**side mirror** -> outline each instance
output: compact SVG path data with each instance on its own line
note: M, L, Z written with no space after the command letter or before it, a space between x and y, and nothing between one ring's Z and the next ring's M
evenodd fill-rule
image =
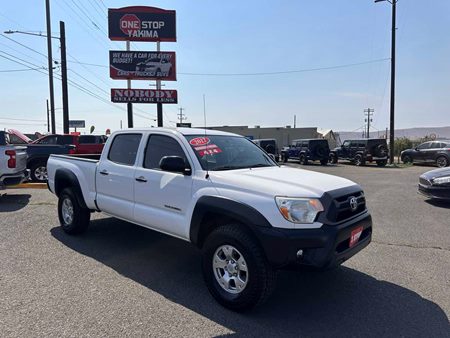
M274 161L276 162L274 154L270 153L268 153L269 157Z
M191 168L190 168L186 165L185 161L182 157L176 156L164 156L161 160L159 166L161 170L172 172L181 173L185 175L191 175Z

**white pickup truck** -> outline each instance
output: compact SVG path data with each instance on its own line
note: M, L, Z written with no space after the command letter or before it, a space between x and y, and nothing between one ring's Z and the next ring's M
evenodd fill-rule
M29 174L27 167L27 148L23 146L17 146L10 144L9 133L0 130L0 190L5 189L6 187L18 184L28 178Z
M338 266L368 245L372 234L372 219L366 207L365 196L360 186L344 178L278 165L259 147L244 137L223 132L199 129L182 129L152 128L143 130L133 129L115 132L108 140L100 157L52 155L48 162L48 184L51 191L59 197L58 212L62 229L69 234L82 233L88 226L91 212L98 211L190 242L203 251L202 267L206 284L213 297L221 304L235 311L243 311L263 302L273 289L277 270L284 267L302 265L323 268Z

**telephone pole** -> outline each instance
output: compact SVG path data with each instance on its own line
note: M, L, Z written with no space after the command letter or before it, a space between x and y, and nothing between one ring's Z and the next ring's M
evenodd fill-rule
M181 108L180 106L179 110L180 112L176 115L178 115L179 123L180 124L182 124L184 120L188 119L187 118L185 114L184 115L183 110L185 110L185 108Z
M64 22L60 20L60 32L61 54L61 67L62 89L62 93L63 115L63 130L64 134L69 134L69 115L68 92L68 85L67 70L66 49L65 26Z
M54 93L53 74L53 62L52 55L51 30L50 7L50 0L46 0L46 23L47 33L48 63L49 81L50 103L51 127L52 134L56 134L55 113Z
M47 110L47 132L50 133L50 114L49 105L49 101L47 98L46 102Z
M366 138L369 139L370 137L370 123L373 122L372 115L373 117L374 109L368 108L364 110L365 116L365 122L367 123L367 127Z
M296 127L296 115L294 115L294 130Z

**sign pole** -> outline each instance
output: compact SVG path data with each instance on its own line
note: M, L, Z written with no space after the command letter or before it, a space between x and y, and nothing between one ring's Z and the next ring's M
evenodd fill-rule
M157 121L158 127L163 127L163 108L162 103L157 103ZM157 90L161 90L161 80L156 80L156 88ZM157 41L157 51L159 54L160 50L160 43L161 42Z
M64 134L69 134L69 115L68 92L68 82L67 71L66 48L65 25L64 21L60 21L60 32L61 54L61 67L62 89L63 116L63 130Z
M127 106L128 124L128 128L133 128L133 110L132 103L128 101ZM130 41L126 41L126 49L128 53L130 50ZM129 78L127 81L127 88L130 89L131 89L131 81Z

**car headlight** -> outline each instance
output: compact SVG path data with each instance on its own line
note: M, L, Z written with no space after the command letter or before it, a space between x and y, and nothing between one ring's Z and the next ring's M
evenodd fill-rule
M432 179L432 183L437 185L446 184L450 184L450 176L446 176L444 177L440 177Z
M275 200L279 210L285 219L291 222L299 224L310 224L314 222L318 213L324 210L324 209L321 203L318 199L310 198L296 198L280 197L276 197Z

